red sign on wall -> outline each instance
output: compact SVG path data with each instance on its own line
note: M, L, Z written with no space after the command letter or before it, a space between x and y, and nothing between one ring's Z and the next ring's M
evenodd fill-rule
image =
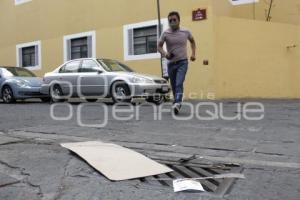
M207 13L206 9L198 9L194 11L193 10L192 16L193 14L193 21L198 21L207 19Z

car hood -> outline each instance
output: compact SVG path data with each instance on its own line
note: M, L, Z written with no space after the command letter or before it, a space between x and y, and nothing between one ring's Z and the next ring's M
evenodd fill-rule
M10 81L19 81L17 80L26 81L30 86L34 87L38 87L41 86L43 82L42 78L38 77L11 77L7 79Z

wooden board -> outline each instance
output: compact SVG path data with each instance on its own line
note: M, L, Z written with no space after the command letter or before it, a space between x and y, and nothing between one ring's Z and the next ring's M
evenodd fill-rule
M99 142L100 141L89 141L91 142L69 143L65 143L60 145L72 151L78 155L87 162L93 167L109 179L114 181L118 181L151 176L166 173L173 171L173 170L155 161L154 161L139 153L129 149L115 144Z

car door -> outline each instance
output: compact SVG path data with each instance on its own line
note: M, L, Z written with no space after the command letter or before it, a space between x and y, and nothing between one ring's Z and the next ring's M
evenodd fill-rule
M98 97L103 95L104 97L106 86L107 88L107 83L105 73L102 67L96 62L92 59L87 59L83 60L80 68L79 71L80 76L78 80L78 85L80 89L81 90L77 92L84 96L96 96Z
M72 96L77 96L77 82L79 74L79 69L81 64L81 60L74 60L76 61L71 61L67 63L59 70L58 81L62 82L61 83L62 88L63 92L65 95L69 95L70 93L70 85L72 88L72 92L73 90Z

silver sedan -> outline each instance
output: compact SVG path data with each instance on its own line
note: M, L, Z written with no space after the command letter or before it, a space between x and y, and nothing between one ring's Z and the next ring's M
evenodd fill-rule
M50 73L46 73L43 80L44 82L41 89L42 93L51 96L54 102L65 100L72 97L78 97L86 99L88 101L95 101L99 98L112 98L115 103L122 102L131 102L132 98L141 97L146 98L147 101L158 104L162 103L164 98L170 91L170 87L167 81L160 77L136 73L127 66L115 60L107 59L83 58L85 59L78 59L69 61L63 64Z

